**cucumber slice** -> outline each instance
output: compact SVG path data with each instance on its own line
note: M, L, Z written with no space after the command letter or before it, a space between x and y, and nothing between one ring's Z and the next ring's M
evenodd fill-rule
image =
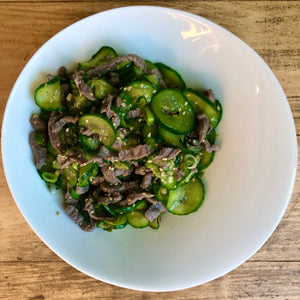
M127 219L125 215L119 215L116 219L112 221L104 220L103 222L107 225L111 226L112 229L120 229L124 228L127 224Z
M77 183L78 178L78 174L76 170L70 165L63 169L63 175L68 182L74 188Z
M134 106L139 98L143 97L147 101L144 104L150 103L152 96L156 91L155 87L150 83L146 81L135 81L123 88L124 92L131 97L131 105Z
M161 217L159 215L159 217L155 219L151 222L150 222L149 226L154 229L158 229L160 226L160 221Z
M61 92L60 79L59 77L55 77L55 78L39 86L35 91L35 93L34 98L36 103L41 109L46 110L61 110L64 108L61 101Z
M186 215L196 211L201 205L203 201L205 193L204 185L200 179L193 178L190 182L184 185L177 188L177 189L169 191L169 197L166 206L167 210L172 213L178 215Z
M143 127L142 131L145 143L153 149L158 149L159 145L161 141L160 137L158 133L158 127L156 123L153 123L150 125L145 124Z
M183 91L184 96L186 97L193 107L196 112L203 113L208 117L209 121L214 128L217 126L221 119L222 115L222 108L219 101L218 101L214 103L210 101L207 97L200 93L191 89L187 89Z
M98 172L98 164L92 162L88 164L79 168L79 173L78 186L80 187L84 187L86 186L97 176Z
M182 139L182 135L178 135L173 133L162 127L158 127L160 128L158 130L160 135L167 144L181 148L185 147L184 146L181 140Z
M79 138L80 144L84 150L88 152L95 153L99 150L100 146L100 141L96 139L92 138L94 137L89 136L79 133Z
M152 171L160 180L163 186L164 186L168 189L174 189L176 186L177 182L174 176L176 169L174 160L170 160L164 161L161 159L157 159L153 160L153 155L150 155L145 164L146 167L152 170Z
M198 166L199 167L197 168L201 170L206 168L212 163L215 153L214 151L210 153L204 151L202 154L200 162Z
M144 213L143 212L138 210L134 210L126 214L126 215L128 222L132 227L137 228L143 228L148 226L150 222L144 217Z
M161 185L158 190L156 194L155 195L157 199L158 200L163 202L167 202L165 201L169 198L168 197L169 192L167 188L162 185Z
M184 81L179 73L173 69L162 63L155 63L156 66L161 73L166 84L168 88L174 88L181 89L179 90L185 89L186 86Z
M116 131L111 121L108 119L102 116L96 115L83 115L79 120L78 125L90 129L99 135L99 141L105 145L106 146L111 146L114 142L116 138Z
M113 48L106 46L102 47L97 51L88 62L80 63L79 64L79 68L82 70L86 71L97 66L98 65L100 65L110 60L117 57L117 53L116 52Z
M106 80L102 79L95 78L93 79L92 79L90 83L89 82L90 87L94 89L95 93L95 97L98 99L104 99L107 95L112 93L113 91L113 86L110 85Z
M196 120L194 111L191 105L180 91L173 89L163 89L154 95L151 102L151 108L156 117L162 126L166 128L170 131L176 134L186 134L192 131Z

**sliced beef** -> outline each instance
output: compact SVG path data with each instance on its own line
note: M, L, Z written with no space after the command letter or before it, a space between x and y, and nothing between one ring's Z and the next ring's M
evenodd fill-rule
M128 112L127 117L127 118L131 119L129 118L136 118L142 116L142 112L140 108L136 108L138 109L131 110Z
M122 101L120 97L118 96L116 96L114 101L114 105L116 108L120 108L120 107L122 103Z
M154 156L153 159L153 160L158 159L164 159L168 160L175 159L177 156L181 151L179 148L175 148L163 147L159 152L159 153Z
M152 74L156 76L161 87L162 88L167 88L166 84L165 83L161 74L157 68L152 69L151 71L149 71L147 75L151 75Z
M45 131L47 130L47 126L45 121L41 120L38 114L33 114L30 119L30 123L32 127L35 131Z
M113 110L112 112L111 108L113 97L110 93L108 96L103 99L101 107L101 113L105 113L109 119L110 118L113 116Z
M143 177L141 185L140 185L142 189L146 189L150 186L152 181L152 177L155 175L150 173L145 175L143 176L145 177Z
M80 163L80 166L84 166L92 162L97 163L99 167L101 167L105 164L102 158L103 157L98 156L100 155L96 155L91 158L92 159L86 160Z
M116 176L114 171L114 167L113 167L109 164L105 164L101 169L102 174L103 174L105 181L111 184L120 184L121 182Z
M81 70L82 71L75 71L72 77L75 83L75 84L79 91L81 95L85 96L88 99L94 101L96 100L96 98L94 94L94 92L90 86L85 83L84 78L83 78L85 73Z
M91 69L87 72L87 77L92 78L100 75L104 75L115 71L116 70L118 65L123 62L133 62L136 66L142 70L144 74L148 75L152 74L156 75L162 87L165 88L166 86L159 71L155 68L154 69L149 71L145 62L145 60L141 57L137 55L133 54L128 54L128 55L121 57L119 57L115 58L108 62Z
M51 144L54 149L60 153L64 150L63 147L62 143L57 131L53 129L56 128L56 122L60 119L61 115L58 112L54 111L50 114L50 117L48 123L48 133L50 141Z
M130 190L135 190L133 189L139 190L139 181L137 180L135 181L123 182L119 184L115 185L111 185L107 183L104 183L100 185L100 188L106 193L110 195L114 193L114 192L118 192L123 193Z
M97 175L99 176L97 176L92 180L91 184L96 186L101 184L105 182L105 180L103 176Z
M65 66L63 66L59 67L59 69L57 70L57 74L59 77L63 77L67 76L67 70Z
M149 173L152 173L151 169L148 168L144 166L138 166L137 168L136 166L135 173L135 174L140 175L145 175Z
M99 195L95 198L98 203L101 203L107 205L111 204L115 204L121 201L123 197L119 192L114 192L112 195L108 196L109 195L103 196L104 195Z
M216 145L209 145L211 144L207 141L209 140L204 140L201 144L206 152L210 153L214 151L219 151L219 147Z
M47 74L47 77L48 81L53 80L55 76L54 76L51 74Z
M126 198L127 204L130 205L138 201L143 199L147 199L154 198L154 195L150 193L143 192L141 193L133 193Z
M199 114L197 115L198 125L198 144L202 143L211 129L211 127L209 123L209 121L206 115L204 114Z
M118 74L115 72L110 72L109 74L110 76L109 80L112 85L116 85L120 83L120 81L119 74Z
M125 170L126 169L121 169L115 168L114 171L116 177L120 176L127 177L131 175L133 171L133 169L129 169Z
M53 132L58 133L59 131L63 129L64 126L70 123L75 124L79 119L79 117L78 116L72 117L74 116L66 115L68 116L63 116L54 122L53 126L51 126L52 133Z
M111 119L114 127L117 128L119 127L121 121L119 115L115 112L113 110L113 115Z
M185 173L186 172L182 171L179 167L175 172L174 176L177 182L178 181L179 181L184 177Z
M77 209L71 204L67 204L67 205L64 209L68 216L85 231L93 231L93 230L95 226L96 225L91 222L91 224L87 224L84 220L83 216L81 216Z
M143 158L148 156L154 151L146 144L142 144L144 145L140 145L133 147L132 147L129 149L120 150L118 155L120 160L135 160Z
M78 201L78 199L73 198L72 194L71 193L72 188L70 184L68 182L67 184L67 190L64 196L64 202L67 204L76 204Z
M76 193L80 195L83 194L87 193L89 190L89 185L88 185L84 187L82 187L76 186Z
M37 133L35 132L31 132L29 136L29 143L34 156L34 158L35 164L37 169L39 169L43 166L46 161L48 149L44 147L41 147L37 141L36 138Z
M214 102L216 98L215 99L215 95L212 89L208 89L204 91L203 94L212 102Z
M71 91L71 86L69 84L65 83L66 84L61 84L61 89L60 94L61 92L60 96L62 103L65 103L66 99L68 95Z
M61 168L62 169L63 169L68 166L74 162L75 162L81 165L85 162L86 162L86 157L84 151L79 147L75 147L69 150L67 154L63 155L59 154L57 157L57 162L60 164Z
M145 218L149 221L151 222L159 216L162 212L166 211L166 208L163 202L159 201L157 201L151 205L145 213Z

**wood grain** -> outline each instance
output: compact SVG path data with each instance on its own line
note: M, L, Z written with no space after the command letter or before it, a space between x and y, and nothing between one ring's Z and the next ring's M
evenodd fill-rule
M0 166L0 193L1 197L0 224L0 299L171 299L300 299L300 250L299 246L300 234L300 178L298 172L291 201L281 222L269 240L256 254L240 267L223 277L198 287L170 293L153 293L139 292L116 287L93 279L72 268L64 262L42 243L27 224L15 204L6 183L1 159ZM117 7L137 4L164 6L185 10L205 17L229 30L247 43L266 61L278 79L286 94L295 120L296 130L300 133L300 91L299 87L300 77L300 1L125 1L26 1L0 0L0 116L1 124L7 99L17 77L30 58L45 41L67 26L94 13Z

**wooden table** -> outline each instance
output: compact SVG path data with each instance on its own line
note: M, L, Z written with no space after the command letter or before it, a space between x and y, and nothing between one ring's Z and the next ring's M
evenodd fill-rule
M76 270L56 256L34 233L22 217L13 200L5 180L1 161L0 175L2 179L0 183L1 206L0 215L0 299L248 299L267 299L271 298L284 299L300 299L300 253L299 249L300 227L300 206L299 202L300 184L299 176L297 176L293 194L287 210L277 229L268 241L257 253L241 266L223 277L198 287L170 293L151 293L135 291L117 287L95 280ZM30 58L44 42L65 27L89 15L109 9L123 6L143 4L171 7L191 12L207 18L233 32L261 55L271 68L279 80L286 94L292 110L297 130L300 129L300 1L202 1L198 0L184 1L83 1L34 1L26 1L0 0L0 96L1 124L6 103L11 89L20 72Z

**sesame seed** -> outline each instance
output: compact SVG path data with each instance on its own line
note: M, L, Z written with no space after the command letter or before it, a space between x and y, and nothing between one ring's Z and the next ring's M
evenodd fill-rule
M188 105L188 102L187 101L183 104Z
M182 114L183 115L185 115L186 114L185 110Z
M67 127L66 132L69 132L69 128L68 129Z
M88 120L86 118L85 122L88 123Z
M177 110L180 112L181 112L182 108L181 107Z
M163 161L167 161L169 159L165 158L162 158Z
M149 132L147 136L150 138L151 136L151 131L150 134Z

